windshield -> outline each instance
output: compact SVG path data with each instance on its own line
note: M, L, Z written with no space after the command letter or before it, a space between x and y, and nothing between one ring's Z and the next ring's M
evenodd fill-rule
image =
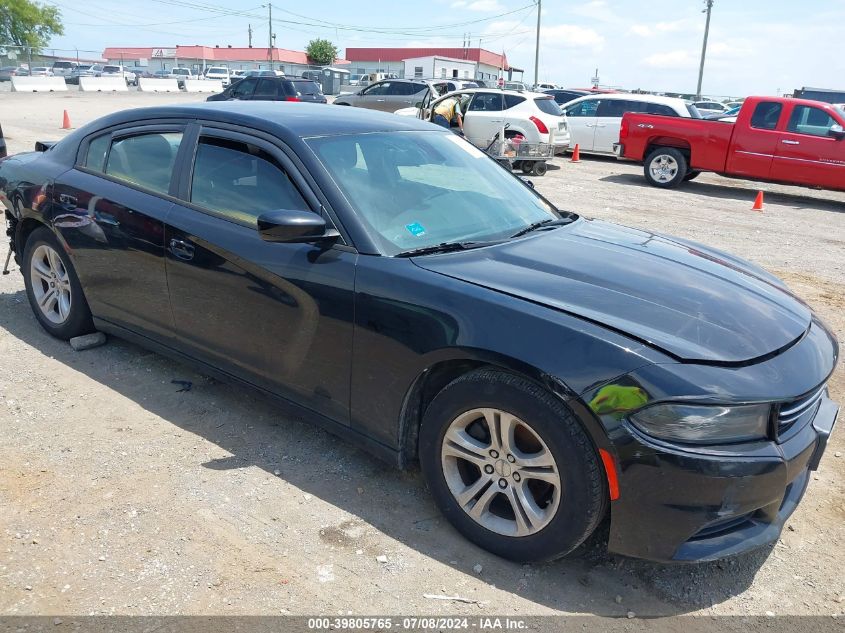
M547 114L559 116L564 114L552 96L547 98L541 97L535 99L538 109Z
M845 117L845 104L835 104L834 106L840 114L844 117Z
M560 213L516 177L509 174L485 154L454 134L443 132L413 132L409 131L310 138L308 143L386 254L395 255L403 251L456 242L483 242L505 239L532 224L561 217Z
M699 119L703 118L701 114L695 105L691 103L687 103L686 106L691 118Z
M116 66L104 66L103 71L104 72L118 72L120 71L120 67Z

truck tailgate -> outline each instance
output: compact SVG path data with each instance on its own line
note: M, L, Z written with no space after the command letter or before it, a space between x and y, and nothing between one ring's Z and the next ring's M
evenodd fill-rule
M619 141L624 147L624 158L641 162L645 160L647 154L653 147L662 146L675 147L690 151L690 168L694 170L724 172L728 153L735 124L715 120L699 119L631 113L624 113Z

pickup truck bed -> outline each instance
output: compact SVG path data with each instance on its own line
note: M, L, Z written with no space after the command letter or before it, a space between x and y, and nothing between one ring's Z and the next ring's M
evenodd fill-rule
M830 104L805 100L768 97L748 97L734 123L704 119L691 119L632 113L623 115L619 141L615 148L618 157L643 163L645 178L657 187L674 187L706 170L728 176L839 190L845 190L845 109Z

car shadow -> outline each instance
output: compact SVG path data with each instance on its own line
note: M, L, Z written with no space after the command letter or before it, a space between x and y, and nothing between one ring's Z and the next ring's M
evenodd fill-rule
M677 189L672 189L673 192L686 193L723 199L739 200L753 202L757 189L693 181L681 184ZM845 212L845 203L833 200L827 200L806 195L769 191L764 194L766 202L790 207L796 210L810 209L841 213ZM641 174L612 174L599 179L606 182L637 186L654 190L655 188L647 183Z
M569 558L541 564L523 565L500 559L470 544L441 517L417 471L401 472L319 429L280 413L275 401L239 385L224 383L203 375L188 366L119 339L110 338L107 345L80 353L44 332L32 315L24 292L0 294L0 323L11 335L43 354L130 400L174 426L201 437L229 453L229 457L207 461L198 455L195 465L199 479L203 468L223 471L256 466L303 491L345 511L423 555L471 576L477 563L484 567L484 580L541 606L565 612L621 617L631 610L641 617L676 615L711 607L747 590L772 548L724 561L694 565L662 565L610 555L605 548L606 524ZM325 528L327 546L338 544L329 537L341 534L341 525ZM189 391L179 391L185 383L173 384L173 380L193 383ZM272 508L285 524L284 508Z

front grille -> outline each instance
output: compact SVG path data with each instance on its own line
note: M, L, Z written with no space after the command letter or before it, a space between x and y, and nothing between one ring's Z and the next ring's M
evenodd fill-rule
M778 412L777 429L779 437L793 427L797 428L810 421L814 416L820 404L821 399L825 396L828 386L824 385L822 387L808 395L790 402L782 404Z

